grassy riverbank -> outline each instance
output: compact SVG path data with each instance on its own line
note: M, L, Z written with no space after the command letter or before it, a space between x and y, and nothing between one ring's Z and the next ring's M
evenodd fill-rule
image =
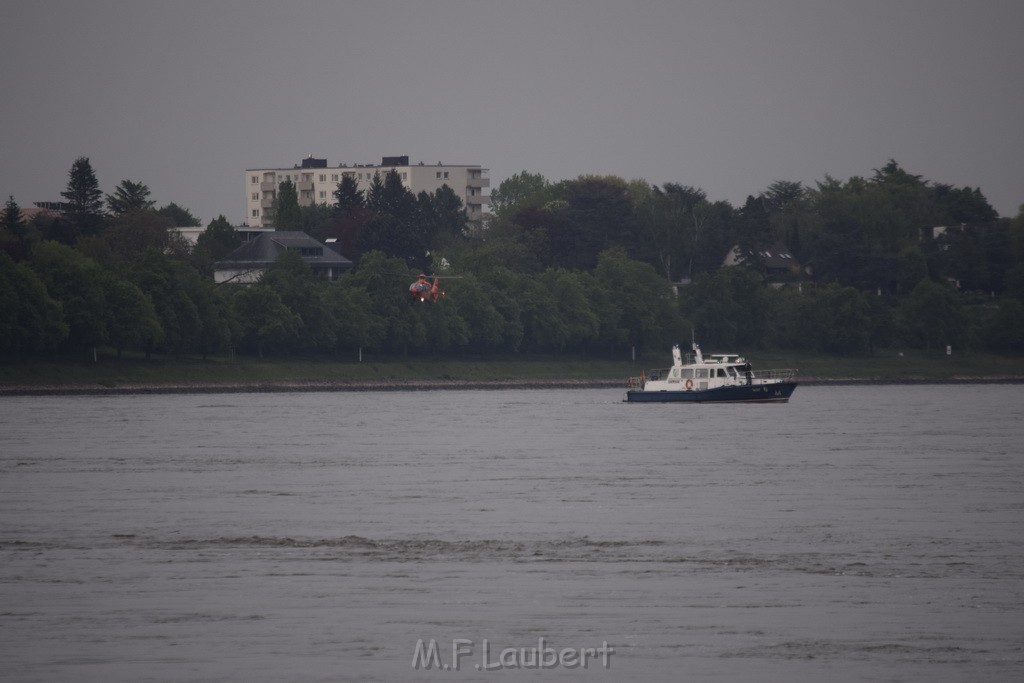
M131 387L190 387L295 385L312 384L324 386L429 384L469 384L515 382L554 383L625 383L625 379L645 369L670 365L668 354L643 358L635 362L628 360L617 361L571 356L561 357L519 355L457 358L444 356L364 357L363 362L334 359L170 358L125 357L119 360L110 355L100 354L96 361L64 362L16 361L9 359L0 364L0 391L10 392L19 388L113 389ZM749 356L756 368L797 368L801 382L848 380L889 382L906 381L938 381L970 378L987 379L1024 379L1024 357L976 353L955 354L951 356L913 352L884 351L870 357L854 358L788 353L758 352Z

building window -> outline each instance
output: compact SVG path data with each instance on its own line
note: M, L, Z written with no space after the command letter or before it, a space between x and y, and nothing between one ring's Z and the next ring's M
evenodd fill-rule
M251 177L251 182L254 184L258 184L258 176L255 176L255 175Z
M437 172L436 173L436 178L440 179L442 177L442 173L439 171Z
M405 181L407 180L407 172L403 172L402 175L402 180Z
M326 180L326 175L324 174L320 174L319 177L319 181L321 182L325 182Z
M445 171L443 175L444 178L447 179L449 178L449 172L447 171Z
M339 177L338 174L332 174L332 182L337 182L339 181Z
M252 217L255 218L259 217L259 209L252 209Z
M251 197L253 201L258 201L259 199L259 193L255 192L253 193L252 193Z
M297 251L302 257L314 257L323 256L323 247L288 247L287 250L293 252Z
M325 199L326 197L326 192L324 191L320 191L319 194L319 198L321 199Z

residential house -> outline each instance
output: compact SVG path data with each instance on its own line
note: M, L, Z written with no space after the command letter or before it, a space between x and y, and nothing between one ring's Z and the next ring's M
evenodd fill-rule
M259 234L214 264L216 283L228 282L250 284L258 281L266 270L277 261L284 251L295 251L309 264L315 275L333 281L341 274L351 269L354 263L326 245L300 231L272 231Z
M799 262L784 244L777 243L770 247L758 250L742 250L738 245L734 245L727 254L723 262L723 266L733 266L742 265L757 269L770 282L775 282L800 273L801 267Z

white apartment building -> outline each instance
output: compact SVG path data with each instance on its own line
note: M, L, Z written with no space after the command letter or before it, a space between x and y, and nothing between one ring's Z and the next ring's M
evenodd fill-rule
M396 170L405 186L416 196L421 192L433 193L447 184L462 200L470 221L480 221L490 196L483 192L490 184L486 169L478 165L429 165L422 162L410 165L408 156L382 157L381 165L363 164L328 166L327 160L308 157L299 165L289 168L247 169L245 173L246 201L246 220L249 227L273 226L272 207L279 184L287 180L295 184L300 206L334 203L333 193L344 175L351 176L365 195L375 174L379 173L382 180L389 171Z

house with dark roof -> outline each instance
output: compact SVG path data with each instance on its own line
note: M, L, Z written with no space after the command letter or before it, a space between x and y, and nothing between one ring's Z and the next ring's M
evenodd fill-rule
M723 262L723 266L731 266L742 265L756 269L763 274L766 279L770 281L779 279L785 276L798 274L801 268L800 263L783 243L778 243L773 246L756 250L742 250L738 245L734 245L727 254Z
M353 263L326 245L300 231L273 231L259 234L214 264L216 283L228 282L250 284L258 281L266 270L277 261L280 255L287 251L295 251L310 266L315 275L333 281L342 273L352 269Z

